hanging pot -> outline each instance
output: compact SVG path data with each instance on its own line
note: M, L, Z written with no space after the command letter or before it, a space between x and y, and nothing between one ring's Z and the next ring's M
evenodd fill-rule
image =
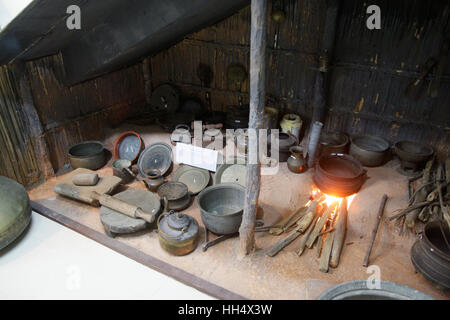
M198 240L199 227L197 221L188 215L177 212L171 211L168 213L166 212L160 215L157 221L159 243L164 250L174 255L180 256L185 255L195 250Z

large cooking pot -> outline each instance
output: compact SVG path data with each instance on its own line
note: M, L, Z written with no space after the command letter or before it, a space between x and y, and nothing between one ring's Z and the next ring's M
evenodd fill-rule
M198 207L200 208L202 221L208 230L216 234L223 235L238 232L242 219L245 195L245 188L239 184L233 183L224 183L208 187L199 193L197 200Z
M382 138L377 136L367 135L356 135L351 138L351 142L349 154L360 161L364 166L374 167L382 165L386 160L388 151L390 147L389 142Z
M426 279L435 284L439 289L450 290L450 248L447 246L444 235L449 243L450 241L450 231L447 224L439 221L433 221L426 224L420 239L416 241L411 250L411 260L414 266Z
M360 162L351 156L343 154L329 154L321 157L316 165L313 179L317 187L324 193L340 197L345 197L358 192L365 180L366 170L364 170Z
M84 141L71 146L67 151L70 163L73 169L80 168L84 168L94 170L96 170L104 166L106 162L106 157L104 151L104 146L101 142L97 141Z

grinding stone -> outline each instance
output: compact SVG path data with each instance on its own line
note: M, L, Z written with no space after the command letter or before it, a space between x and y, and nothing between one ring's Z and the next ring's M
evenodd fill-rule
M156 222L150 225L142 219L133 218L106 207L103 205L100 209L100 218L106 232L109 236L113 237L117 234L131 233L143 230L151 226L156 226ZM147 212L160 211L161 206L160 202L154 194L146 190L140 190L130 189L114 195L114 197L140 207Z

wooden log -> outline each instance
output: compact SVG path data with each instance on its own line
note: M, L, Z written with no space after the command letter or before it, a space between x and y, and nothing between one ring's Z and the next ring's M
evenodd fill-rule
M256 132L250 132L254 129L259 129L263 127L263 115L265 103L266 53L266 40L267 0L251 0L251 7L250 64L250 96L249 127L249 137L248 160L246 176L247 185L246 187L243 219L239 230L240 238L240 251L241 255L246 255L253 251L255 246L255 241L254 237L256 220L256 212L260 189L260 164L257 153L258 147L258 141Z
M340 257L345 240L347 225L347 217L348 213L347 206L347 200L345 197L341 202L338 212L337 221L335 227L336 231L334 233L334 242L333 247L331 252L330 265L332 268L336 268L339 265Z
M306 242L310 235L312 231L313 231L319 217L320 216L316 215L313 220L313 221L309 227L306 232L300 240L299 247L297 251L297 255L300 256L303 252L306 246Z
M292 242L304 232L308 229L316 214L318 202L317 201L313 201L310 206L305 215L299 220L295 229L286 237L274 245L271 249L266 252L266 255L273 257L284 248Z
M415 210L410 211L406 216L405 222L406 226L412 229L414 228L416 220L420 211L419 209L415 209ZM434 160L434 158L433 158L427 162L422 178L422 184L426 184L430 182L431 170L433 166ZM429 188L423 188L423 189L419 191L414 199L414 203L423 202L426 198L428 194Z
M330 256L332 249L335 236L335 232L332 231L327 235L323 245L322 253L320 258L319 267L319 271L326 273L329 269L330 260Z
M371 239L363 264L364 267L367 267L369 263L369 259L370 255L376 236L379 226L382 217L384 212L384 208L387 200L387 196L388 195L384 194L381 201L377 217L377 220L374 228L372 232L372 235Z
M329 207L327 207L315 226L315 227L308 239L306 243L306 246L311 249L316 240L319 234L322 230L333 211L336 206L336 203L334 203Z

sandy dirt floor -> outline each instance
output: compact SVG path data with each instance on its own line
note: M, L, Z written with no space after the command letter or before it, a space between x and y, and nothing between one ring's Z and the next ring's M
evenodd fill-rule
M171 256L160 248L157 234L151 229L134 234L118 236L114 239L123 242L141 251L249 299L314 299L325 290L333 285L352 280L365 280L371 276L362 265L376 219L378 208L383 194L387 194L389 198L386 205L385 216L390 216L391 212L406 205L407 197L407 178L396 171L399 164L398 160L392 160L382 167L368 168L368 179L354 199L349 209L347 235L339 266L328 273L320 272L315 250L308 250L299 258L295 252L298 246L299 238L273 258L267 257L264 252L280 240L282 236L273 236L266 233L257 233L256 238L257 250L252 254L243 258L238 258L239 238L232 238L202 252L200 244L193 253L182 257ZM383 221L380 226L369 263L379 267L381 280L390 281L417 289L438 299L446 299L450 298L427 282L420 274L416 273L410 259L410 249L415 240L414 236L399 236L393 222ZM312 169L300 175L291 173L287 168L286 163L282 163L276 175L263 176L259 204L264 210L263 218L266 225L271 225L304 204L308 199L312 186ZM99 218L99 209L91 207L57 195L53 191L53 186L62 177L58 176L30 191L30 198L95 230L105 233ZM132 126L128 125L111 131L105 144L106 149L112 150L114 141L121 132L128 130L134 130L142 136L147 147L156 142L171 142L168 134L151 127ZM194 199L192 205L183 212L194 217L201 226L201 243L204 238L204 230L199 210ZM98 171L102 174L112 175L111 158L107 165ZM143 189L143 185L137 181L125 187L120 186L119 191L129 188Z

